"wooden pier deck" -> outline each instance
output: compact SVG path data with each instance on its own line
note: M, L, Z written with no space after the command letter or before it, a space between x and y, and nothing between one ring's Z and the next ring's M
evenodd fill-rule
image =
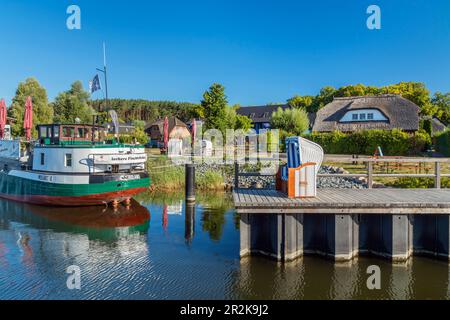
M444 189L394 189L385 188L381 189L318 189L316 198L290 199L286 195L275 190L251 189L236 189L233 193L233 198L236 210L240 213L291 213L352 214L450 214L450 190Z

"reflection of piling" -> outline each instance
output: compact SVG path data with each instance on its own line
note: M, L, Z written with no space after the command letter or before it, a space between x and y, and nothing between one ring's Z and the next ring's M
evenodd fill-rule
M195 232L195 202L186 202L185 213L185 238L186 242L190 243L192 240L194 236Z
M186 197L186 201L189 202L195 201L195 168L193 164L186 164L185 167L185 179Z

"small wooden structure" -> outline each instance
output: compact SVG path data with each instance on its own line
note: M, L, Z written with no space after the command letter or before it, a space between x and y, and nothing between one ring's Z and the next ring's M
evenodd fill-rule
M277 175L276 182L276 189L285 193L291 198L300 197L298 198L315 197L316 195L316 183L317 175L323 160L324 153L322 147L315 143L301 137L290 137L286 139L287 161L287 165L281 167Z

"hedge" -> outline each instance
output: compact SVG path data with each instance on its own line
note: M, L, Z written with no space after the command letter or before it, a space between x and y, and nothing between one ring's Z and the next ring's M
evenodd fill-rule
M446 131L439 133L434 136L434 139L436 151L448 157L450 156L450 130L446 130Z
M398 129L391 130L368 130L347 134L337 131L326 133L312 133L308 138L321 145L326 153L331 154L352 154L373 155L378 146L380 146L384 155L395 156L416 155L423 151L427 146L431 144L431 138L426 132L422 130L413 135L404 132Z

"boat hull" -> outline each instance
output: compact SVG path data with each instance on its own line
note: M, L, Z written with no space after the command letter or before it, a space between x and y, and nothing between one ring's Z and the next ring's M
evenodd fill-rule
M118 180L120 176L110 176L106 179L98 180L93 183L91 178L88 183L81 184L69 183L53 183L45 181L38 181L12 175L5 173L0 173L0 197L15 201L40 205L55 206L86 206L106 204L115 201L122 201L147 190L150 184L150 180L147 174L141 174L138 179L124 181Z

